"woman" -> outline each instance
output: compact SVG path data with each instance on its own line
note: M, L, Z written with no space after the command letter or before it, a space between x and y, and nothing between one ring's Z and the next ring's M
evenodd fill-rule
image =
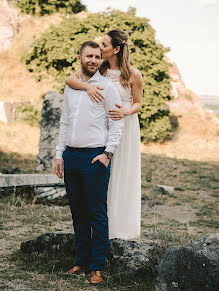
M100 73L106 77L111 79L117 86L120 92L122 102L122 106L117 105L118 110L109 110L109 116L114 120L124 118L124 126L123 135L119 146L114 153L111 169L111 174L108 191L108 203L109 233L110 238L132 239L140 236L141 212L141 174L140 139L140 131L137 113L141 108L143 88L143 81L141 73L138 69L131 67L129 59L128 34L124 31L117 29L109 32L103 38L101 47L103 62L100 68ZM71 88L86 90L93 102L100 102L104 96L100 93L102 88L79 80L80 70L65 81Z

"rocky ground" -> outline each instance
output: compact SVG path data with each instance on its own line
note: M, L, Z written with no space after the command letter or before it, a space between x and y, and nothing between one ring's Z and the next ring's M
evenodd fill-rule
M219 166L212 163L192 161L152 155L142 154L142 237L154 240L160 239L160 254L171 244L183 244L191 239L196 238L212 233L216 233L218 229L218 212ZM72 223L68 205L49 205L35 204L35 200L27 200L23 197L13 195L9 197L4 196L0 201L1 213L1 290L147 290L154 291L154 284L150 276L142 281L141 278L132 279L124 275L122 271L107 266L105 277L105 282L101 288L91 287L88 282L89 276L74 276L70 278L64 278L58 274L62 269L67 269L74 263L64 258L60 260L41 260L37 258L24 257L20 255L19 250L21 242L32 239L46 232L62 231L67 232L72 232ZM161 184L175 187L174 193L169 194L160 191L156 186Z

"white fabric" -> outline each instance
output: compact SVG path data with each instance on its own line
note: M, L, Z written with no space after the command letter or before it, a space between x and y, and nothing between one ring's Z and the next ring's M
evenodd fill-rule
M115 151L112 160L110 181L108 191L108 207L109 229L109 234L110 238L132 239L140 237L141 213L141 166L140 143L140 128L137 113L124 117L124 125L123 134L118 147ZM110 79L116 84L119 89L123 107L130 107L132 103L132 96L130 87L126 89L123 87L119 81L120 71L112 70L108 70L106 76L106 77Z
M68 86L66 86L64 93L63 109L60 124L58 144L56 147L56 158L62 158L62 154L65 149L66 145L79 148L84 147L99 147L106 146L106 151L113 152L118 145L121 137L124 122L123 120L117 121L113 121L108 115L108 111L113 108L117 108L115 104L121 104L121 100L118 88L112 81L100 75L98 70L88 81L89 83L103 87L104 101L97 103L92 102L86 91L73 89Z

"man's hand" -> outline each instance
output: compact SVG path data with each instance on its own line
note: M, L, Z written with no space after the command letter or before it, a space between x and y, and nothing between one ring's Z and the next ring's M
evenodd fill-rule
M103 166L107 167L109 164L110 160L105 154L101 154L97 156L92 160L92 163L94 163L98 160L103 164L105 165Z
M63 159L56 159L55 162L54 169L55 173L59 178L63 178Z

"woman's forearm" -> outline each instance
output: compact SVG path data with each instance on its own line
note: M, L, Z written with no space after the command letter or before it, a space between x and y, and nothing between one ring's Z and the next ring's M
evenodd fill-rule
M138 112L141 108L141 103L140 102L136 102L134 103L128 108L127 109L127 115L130 115Z
M88 83L82 81L75 76L71 76L66 79L66 84L72 88L74 89L87 90L88 88Z

